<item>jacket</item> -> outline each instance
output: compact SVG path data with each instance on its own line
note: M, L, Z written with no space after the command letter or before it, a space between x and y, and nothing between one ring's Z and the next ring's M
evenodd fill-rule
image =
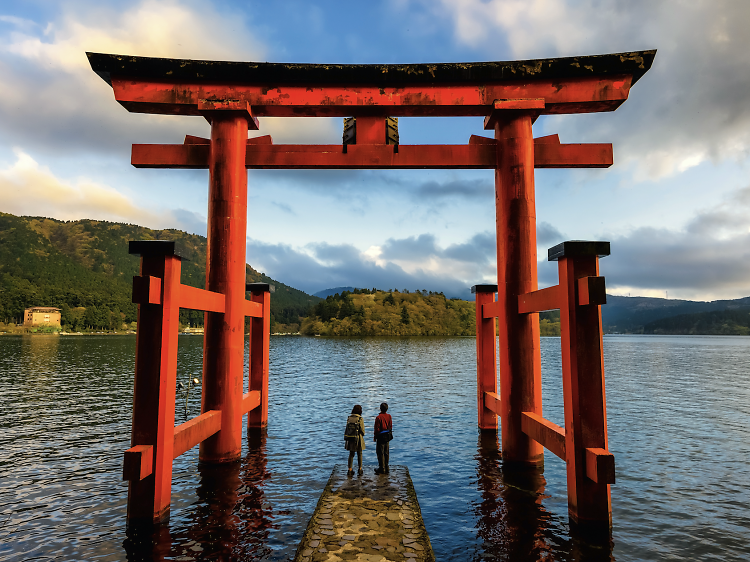
M386 431L392 431L392 418L390 414L384 413L380 413L376 418L374 428L374 441L377 441L377 437L381 432Z
M351 422L356 422L359 427L359 434L356 441L355 440L356 446L351 449L347 446L347 450L355 450L359 449L363 450L366 448L365 445L364 434L365 436L365 427L364 420L361 415L357 414L350 414L347 420L347 425Z

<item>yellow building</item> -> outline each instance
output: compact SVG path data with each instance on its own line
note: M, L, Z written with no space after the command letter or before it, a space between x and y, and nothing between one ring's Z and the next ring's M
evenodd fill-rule
M61 316L60 309L52 307L32 307L24 311L24 326L30 327L45 326L61 326Z

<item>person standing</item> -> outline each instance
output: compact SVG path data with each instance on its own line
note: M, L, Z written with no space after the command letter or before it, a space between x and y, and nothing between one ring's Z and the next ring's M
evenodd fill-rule
M380 413L376 418L374 428L374 439L377 443L376 450L378 461L378 468L374 470L376 474L389 474L389 443L392 438L392 420L391 415L387 413L388 408L388 404L384 402L380 406Z
M345 449L349 451L348 464L348 475L353 475L353 459L356 451L358 459L358 474L363 475L362 452L366 447L364 438L365 432L364 420L362 417L362 405L355 405L351 413L348 418L344 436L345 444Z

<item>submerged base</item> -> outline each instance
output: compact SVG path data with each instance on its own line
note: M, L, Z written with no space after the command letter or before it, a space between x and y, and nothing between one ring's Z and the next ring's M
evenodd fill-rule
M414 560L431 562L435 560L429 539L423 523L416 495L407 467L398 465L390 467L390 475L374 475L374 466L365 466L363 476L348 476L346 465L336 465L320 499L295 556L297 562L335 561L345 559L374 562Z

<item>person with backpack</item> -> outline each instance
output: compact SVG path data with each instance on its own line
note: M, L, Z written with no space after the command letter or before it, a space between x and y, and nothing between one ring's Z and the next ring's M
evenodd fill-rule
M374 428L374 439L377 443L376 450L378 461L378 468L374 470L376 474L389 474L389 442L393 439L392 430L392 420L391 415L386 413L388 409L388 404L384 402L380 405L380 413L376 418Z
M365 432L364 420L362 417L362 405L355 405L351 413L348 417L344 436L345 444L345 449L349 451L348 466L348 476L353 475L353 458L356 451L358 461L358 474L363 475L362 452L366 447L364 438Z

